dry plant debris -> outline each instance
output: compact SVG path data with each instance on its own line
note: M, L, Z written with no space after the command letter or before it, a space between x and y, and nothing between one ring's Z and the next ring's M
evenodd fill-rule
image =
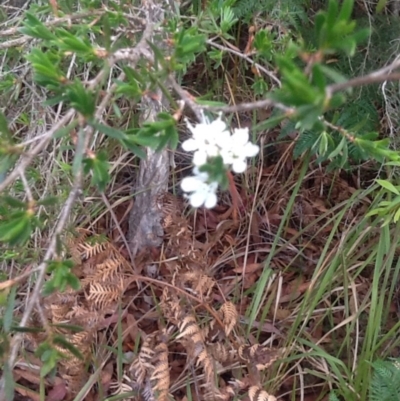
M244 391L252 382L260 380L254 375L253 366L259 371L266 369L281 355L281 351L256 344L252 345L244 344L244 339L233 338L232 335L239 322L239 315L235 305L229 301L224 302L217 311L211 305L207 308L212 314L204 323L195 314L195 299L200 304L211 304L212 292L216 285L215 280L199 269L205 268L204 260L191 244L190 239L193 234L186 220L182 217L165 224L165 230L171 234L166 241L171 251L178 246L182 252L181 260L174 265L174 271L170 272L171 286L165 286L160 294L159 306L164 323L158 325L157 329L149 333L139 330L143 339L139 352L124 376L130 378L131 388L138 391L146 400L168 400L173 382L171 376L172 354L178 352L185 355L187 367L198 372L197 385L206 399L230 400L239 390ZM94 362L92 345L97 342L121 303L126 310L131 306L126 303L130 293L139 291L133 269L117 248L106 238L84 229L78 229L77 234L68 240L68 249L76 265L74 269L81 282L80 291L69 290L43 298L43 308L48 329L45 333L27 335L27 350L32 350L51 336L58 334L78 350L82 358L78 357L65 347L56 345L56 349L63 355L58 371L71 397L80 390L89 377L88 367ZM234 385L227 383L222 387L218 376L220 372L235 364L248 369L248 374L255 376ZM112 386L116 394L127 387L127 382ZM83 327L83 331L72 334L67 325ZM40 321L36 313L30 327L38 326ZM171 221L169 214L164 221Z
M278 164L264 166L259 191L259 199L254 214L245 213L252 207L254 200L248 190L241 190L241 221L237 224L230 219L232 211L229 202L212 210L198 210L195 214L185 213L185 201L167 192L158 198L157 205L162 214L163 242L160 247L137 254L133 264L128 260L126 251L116 236L112 239L80 227L68 241L68 250L76 265L74 270L81 283L81 289L53 295L43 299L43 309L50 329L56 334L62 334L68 342L78 349L83 359L78 358L65 348L58 348L65 357L59 364L58 376L65 384L70 400L90 377L92 367L107 363L114 366L102 381L103 390L99 393L93 386L86 398L96 400L99 394L118 394L134 392L133 400L185 400L188 390L196 400L230 400L247 395L249 400L285 400L278 396L293 384L289 377L281 389L272 396L264 386L265 376L274 364L293 351L286 348L282 334L289 329L296 306L295 300L300 298L312 284L310 280L317 256L332 228L329 219L332 209L341 205L355 190L351 180L335 176L322 176L318 170L309 173L296 199L290 223L282 236L271 268L283 272L283 285L278 301L273 285L265 296L279 307L266 313L267 319L275 318L275 324L255 321L253 328L260 331L259 341L245 333L244 312L251 303L252 295L239 295L256 283L262 272L264 260L270 250L270 245L288 201L288 196L284 186L278 191L270 191L271 187L279 188L285 177L287 186L291 185L285 163L280 160ZM123 363L123 371L116 375L118 360L99 351L93 344L107 345L114 348L118 342L117 325L122 325L122 354L134 354L133 361ZM337 242L348 224L355 224L365 205L365 199L351 207L338 231ZM312 338L322 338L325 333L319 324L309 327ZM38 344L49 336L47 332L40 335L27 335L27 339ZM81 326L84 331L73 333L59 323ZM124 219L126 207L117 211L120 219ZM284 269L289 263L299 270ZM36 314L32 326L41 321ZM106 228L100 222L97 228L102 231ZM35 348L26 344L27 353ZM303 260L297 260L300 248ZM295 183L296 173L291 178ZM332 249L337 245L333 240Z

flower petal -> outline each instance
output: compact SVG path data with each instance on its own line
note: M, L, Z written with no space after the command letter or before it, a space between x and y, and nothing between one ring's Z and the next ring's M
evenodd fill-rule
M234 157L232 151L228 148L223 148L220 153L221 158L222 157L224 165L229 165L233 163L234 161Z
M233 134L232 137L232 141L234 142L235 146L245 146L249 139L249 133L248 128L242 128L238 129L239 128L235 129Z
M232 167L232 168L235 173L242 173L246 171L247 165L246 161L242 159L237 159L233 162Z
M197 208L203 205L206 200L207 195L206 194L206 193L202 191L197 191L199 192L195 192L189 197L191 205L196 208Z
M198 141L197 141L192 138L185 140L182 144L182 149L188 152L194 151L198 149L199 147Z
M245 146L243 150L243 156L248 157L252 157L256 156L259 152L259 146L248 142Z
M209 178L209 176L207 172L200 171L199 167L197 166L196 165L193 169L193 172L197 179L205 183Z
M205 207L209 209L213 208L216 206L217 202L217 195L214 193L212 192L208 194L205 201Z
M215 143L221 148L225 148L228 146L229 148L229 144L231 139L231 135L229 131L222 131L224 132L220 132L215 138Z
M185 192L191 192L196 191L198 187L201 183L197 177L189 176L190 177L185 177L181 182L181 189Z
M207 163L207 154L203 149L195 152L193 156L193 160L192 161L195 166L201 166Z
M218 134L223 132L227 130L227 126L225 122L223 122L221 118L219 118L210 123L208 128L214 135L218 135Z

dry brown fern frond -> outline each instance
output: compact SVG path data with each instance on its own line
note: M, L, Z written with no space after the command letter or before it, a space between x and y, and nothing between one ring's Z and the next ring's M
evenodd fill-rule
M177 295L171 292L169 288L165 287L162 294L160 302L160 306L164 317L170 321L170 322L176 326L181 322L184 316L184 311L180 305L180 301Z
M115 302L120 298L123 292L124 286L122 276L118 281L112 282L92 282L89 287L89 290L87 294L87 300L93 303L91 308L98 309L103 309Z
M269 394L264 390L257 386L251 386L249 389L248 393L250 400L251 401L277 401L276 397L273 396Z
M203 368L205 375L205 379L207 384L210 385L214 385L214 382L216 378L215 365L215 361L207 350L205 347L199 355L197 359L196 365L199 366L200 364Z
M75 291L71 289L69 289L62 293L55 293L43 299L43 304L46 316L50 323L54 324L65 323L69 322L68 312L76 305L79 297L79 291Z
M97 272L97 276L103 281L111 280L125 271L129 268L129 267L126 261L116 249L113 246L111 249L111 254L101 263L96 266Z
M182 285L187 288L188 284L196 295L200 295L204 296L209 297L213 288L215 284L215 280L212 278L204 274L200 271L192 271L185 273L179 278Z
M69 392L73 395L77 394L83 387L89 376L89 374L87 373L73 374L69 374L63 371L62 367L60 370L60 375L64 381L67 385Z
M70 310L72 306L73 305L63 304L53 304L49 306L50 310L51 318L51 322L54 324L60 323L64 323L68 322L69 319L68 319L67 315Z
M195 344L202 344L202 346L204 342L203 333L201 329L200 329L194 316L192 315L188 315L181 321L178 327L180 334L176 338L179 339L185 337L190 340Z
M90 231L86 229L85 229L80 228L76 229L75 233L67 238L67 246L70 253L75 264L81 264L82 260L82 253L78 248L80 243L81 244L85 242L85 241L91 233Z
M165 219L172 220L176 217L181 215L183 209L183 205L182 201L172 194L167 192L158 197L157 202L158 208L162 211L162 215L164 222L164 228L169 226L165 224Z
M232 302L228 301L221 306L220 312L222 316L222 321L224 325L224 329L226 336L229 336L233 329L236 325L238 321L239 317L239 315L236 309L236 307Z
M64 357L59 363L59 372L61 377L67 384L67 386L72 394L74 394L80 390L88 376L88 373L86 369L87 363L89 361L91 353L91 346L92 334L86 331L84 332L77 333L70 335L66 335L65 339L80 352L83 359L79 358L68 349L63 346L57 344L55 347Z
M78 250L81 254L83 259L87 259L92 258L106 251L107 247L109 246L109 242L103 238L99 236L94 236L90 238L94 238L98 240L100 242L86 243L82 243L78 244L77 248Z
M170 384L170 377L168 359L168 348L166 343L163 341L157 345L155 349L155 353L153 359L155 367L151 376L150 379L152 383L152 389L156 399L159 401L167 401L169 392Z
M144 341L137 357L133 362L130 368L130 372L133 376L135 381L138 385L143 385L147 377L150 376L150 373L154 367L152 362L155 351L154 351L156 340L156 336L158 335L158 331L147 336Z
M238 352L239 358L246 362L247 364L251 365L256 366L257 370L262 370L266 369L272 365L276 360L278 360L282 353L282 349L278 349L270 348L259 344L255 344L251 346L244 345L239 347Z
M236 353L233 349L229 350L227 345L222 343L218 342L219 343L207 344L207 347L208 351L213 358L217 361L221 363L228 363L233 362L236 358Z

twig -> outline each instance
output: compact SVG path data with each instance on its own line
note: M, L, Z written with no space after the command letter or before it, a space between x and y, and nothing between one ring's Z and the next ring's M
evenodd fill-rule
M146 57L149 56L148 44L147 42L151 39L153 32L154 27L152 23L148 22L140 40L136 46L132 48L128 48L120 49L110 56L109 60L111 65L119 61L129 61L135 65L139 60L142 55Z
M211 40L207 40L206 44L207 43L212 46L219 49L224 51L229 52L247 61L251 64L255 66L262 72L272 79L272 80L276 82L279 87L281 87L281 83L280 81L276 76L261 65L253 60L252 58L240 52L230 48L221 45L216 43Z
M327 87L327 94L332 94L344 90L355 87L377 83L382 83L387 81L391 81L400 80L400 72L397 73L378 75L374 73L352 79L342 83L331 85Z
M48 131L43 135L43 139L33 148L29 150L26 154L22 156L18 164L10 173L0 184L0 193L9 185L19 176L21 171L24 171L28 167L38 153L45 149L55 133L57 131L67 125L73 117L76 111L72 109L67 112L65 116L61 119Z
M32 203L34 202L34 199L31 191L27 180L25 174L24 170L20 170L19 173L20 177L22 182L29 202Z
M106 12L103 10L91 10L93 11L77 14L76 14L54 19L43 23L46 27L56 26L62 24L66 22L70 22L82 19L88 17L103 15ZM5 37L12 36L18 33L19 27L14 27L6 30L0 31L0 38ZM25 41L35 39L26 35L19 39L25 39Z
M30 149L26 154L22 156L18 164L10 173L0 184L0 193L9 185L19 176L21 171L25 171L25 170L30 164L33 160L35 156L45 149L55 133L60 129L66 126L76 113L74 109L70 109L63 118L62 118L48 131L42 135L42 139L34 148ZM99 83L103 78L105 71L103 68L98 74L89 84L89 89L94 89Z
M37 267L38 274L34 288L29 302L26 303L26 308L20 322L19 327L22 328L26 326L36 303L40 296L40 294L45 277L48 261L52 259L57 247L58 237L63 230L70 216L75 200L81 191L82 171L79 171L74 181L73 187L65 203L56 227L51 236L51 239L44 257L44 261ZM10 355L8 361L9 367L12 369L15 363L20 345L23 337L23 333L16 333L12 341ZM0 401L5 400L5 382L3 376L0 382Z
M195 102L194 98L189 92L185 90L178 84L173 76L169 76L169 82L171 86L175 91L188 106L193 112L198 120L198 121L202 121L202 116L201 111L203 107L199 105Z
M281 110L285 112L289 115L295 112L295 109L284 105L278 102L276 102L270 99L264 99L256 101L252 102L242 103L236 105L228 106L209 106L205 105L205 106L201 105L200 107L205 110L214 111L219 111L225 113L230 113L248 111L252 111L256 109L263 109L271 107L274 107Z

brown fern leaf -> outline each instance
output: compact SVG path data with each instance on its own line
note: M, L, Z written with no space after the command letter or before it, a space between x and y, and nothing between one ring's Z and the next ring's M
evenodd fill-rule
M162 294L161 299L160 306L164 317L170 321L174 325L178 326L184 317L184 313L180 305L179 297L175 294L171 293L168 287L165 287Z
M181 276L182 283L185 287L188 283L193 290L195 294L209 296L215 284L215 280L199 271L192 271L186 273Z
M196 319L192 315L186 316L179 325L179 329L180 333L177 337L177 339L179 339L183 337L187 337L191 339L194 343L203 343L204 339L202 335L202 332L197 324Z
M272 365L279 358L283 351L279 349L268 348L259 344L255 344L251 346L243 346L239 347L238 354L240 358L244 361L249 364L255 365L259 371L266 369Z
M92 243L94 244L83 243L78 245L78 251L82 253L81 254L83 259L88 259L100 254L106 250L108 246L108 242L103 241L105 242Z
M70 376L83 376L86 372L85 368L86 364L90 357L91 352L90 348L90 344L88 343L89 337L88 333L79 333L79 338L75 335L71 336L69 342L79 350L83 357L83 359L79 358L73 354L72 354L70 350L58 345L54 347L65 357L60 362L60 371L64 374Z
M97 309L103 309L113 303L117 301L122 294L123 290L123 283L122 281L114 283L104 283L100 282L96 283L95 282L90 284L89 292L87 295L87 300L93 303L93 307Z
M208 352L206 348L205 347L199 355L197 359L196 365L198 366L201 364L204 370L205 375L206 383L210 385L214 385L215 377L215 368L214 361L212 357Z
M236 324L237 324L239 316L235 306L233 303L228 301L223 304L220 310L221 316L222 314L222 319L226 336L229 336Z
M152 361L155 353L154 349L155 343L155 337L159 333L155 332L145 338L139 353L137 357L133 362L129 370L133 376L135 382L139 385L143 385L146 379L153 368Z
M250 401L277 401L276 397L273 396L269 394L264 390L260 388L257 386L251 386L249 389L248 393Z
M235 359L235 355L233 350L229 351L226 345L219 342L218 343L208 344L207 345L207 349L211 356L217 361L221 363L229 363L234 361Z
M72 324L74 324L85 327L88 331L95 329L97 325L102 318L98 311L89 311L86 307L82 306L74 306L67 314L66 316Z
M46 317L54 324L60 323L68 321L67 312L77 303L78 292L72 290L68 290L62 293L56 293L49 296L43 299L43 303L46 313Z
M52 304L51 306L50 304L51 316L51 322L54 324L60 323L64 323L68 322L68 318L67 315L70 310L71 306L67 304Z
M169 392L170 384L170 377L168 359L168 348L165 342L161 342L156 346L154 358L153 358L155 367L152 374L150 379L152 383L152 389L158 401L167 401Z
M60 375L61 377L67 385L68 391L71 395L76 395L83 387L85 383L88 380L89 374L85 372L82 372L78 374L70 374L66 373L62 367L60 369Z
M106 281L106 280L114 275L114 274L122 272L122 264L120 260L116 258L110 257L106 258L104 262L97 264L96 268L100 274L98 275L101 277L102 281Z
M84 243L87 238L91 233L89 230L83 229L77 229L75 233L74 233L70 236L68 236L66 245L70 253L75 264L81 264L82 260L82 253L78 248L79 244Z

